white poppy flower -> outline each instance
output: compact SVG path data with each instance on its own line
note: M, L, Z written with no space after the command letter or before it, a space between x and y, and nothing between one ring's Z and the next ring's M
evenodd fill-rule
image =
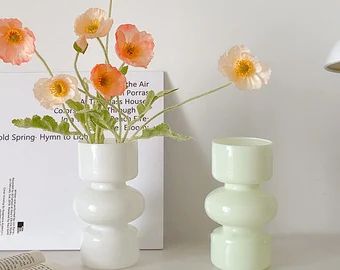
M74 29L76 34L81 37L85 37L87 39L91 39L106 36L109 32L112 26L113 22L112 18L108 18L105 11L101 9L95 8L90 8L76 19Z
M78 101L80 100L80 94L78 88L78 82L76 78L68 75L61 74L48 79L46 78L39 79L36 83L33 91L36 98L44 108L51 109L55 106L63 104L68 100L71 99Z
M249 49L242 45L237 45L232 48L222 56L219 61L219 69L221 73L229 78L239 89L244 90L260 89L264 85L268 84L270 77L271 73L271 69L264 64L260 62L257 58L252 55Z

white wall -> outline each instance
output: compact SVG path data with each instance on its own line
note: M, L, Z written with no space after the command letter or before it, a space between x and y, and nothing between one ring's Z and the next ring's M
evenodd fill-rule
M165 230L167 242L207 239L210 231L215 225L204 214L203 201L207 193L219 184L212 179L210 172L210 144L212 138L223 136L255 136L272 139L275 144L275 175L267 187L276 194L280 204L279 214L270 228L276 233L340 233L340 131L340 75L326 73L322 67L329 49L340 36L340 0L315 1L303 0L270 1L260 0L227 1L221 0L200 1L196 0L117 0L113 11L116 23L131 22L152 33L158 44L155 57L150 69L167 71L167 87L180 87L182 91L166 101L168 105L181 101L204 90L223 84L225 79L217 72L217 60L224 50L237 43L244 43L273 68L273 76L269 86L257 92L240 92L233 87L167 115L167 121L177 130L195 137L190 143L179 143L166 140ZM93 6L107 7L107 1L102 0L92 1L88 0L74 1L63 0L53 1L40 0L28 1L17 0L7 1L1 0L0 17L19 17L34 30L38 39L38 47L56 70L67 70L71 68L74 55L71 47L74 37L72 29L74 17L87 8ZM100 51L91 49L86 60L82 61L84 69L90 68L101 56ZM42 71L40 63L34 61L19 70ZM8 66L0 65L0 71L18 70Z

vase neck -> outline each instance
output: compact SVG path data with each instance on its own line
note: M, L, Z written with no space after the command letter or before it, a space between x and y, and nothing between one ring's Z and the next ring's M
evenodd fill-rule
M104 191L108 191L112 190L126 186L126 182L122 182L120 183L91 183L90 186L93 190Z
M248 184L250 185L242 184L232 184L226 183L224 187L226 188L224 189L239 191L246 191L255 190L259 189L259 185L257 184Z
M226 226L222 226L223 228L223 232L229 234L235 235L236 234L247 234L245 235L257 234L259 233L264 230L260 227L255 226L253 227L248 226L246 227L240 227Z

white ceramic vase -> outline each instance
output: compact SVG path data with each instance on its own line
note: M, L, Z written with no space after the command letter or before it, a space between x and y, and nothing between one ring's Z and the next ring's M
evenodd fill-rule
M211 234L211 258L212 262L217 268L225 270L263 270L269 268L271 264L271 236L263 231L263 226L271 220L275 215L277 210L277 204L275 198L260 189L260 184L268 180L272 177L272 143L268 140L253 138L244 138L227 138L214 140L212 144L212 172L215 179L225 184L224 186L215 190L208 195L205 202L205 208L209 217L216 222L222 225Z
M94 269L119 269L128 267L133 265L139 260L139 253L138 232L136 228L128 223L139 217L142 213L144 209L144 199L141 193L126 184L126 182L136 177L138 173L138 148L137 142L122 144L117 144L112 140L108 140L103 144L88 144L80 142L78 145L79 165L79 172L80 178L86 182L88 186L74 199L74 208L79 217L85 222L89 224L83 233L81 249L81 255L83 264L88 267Z

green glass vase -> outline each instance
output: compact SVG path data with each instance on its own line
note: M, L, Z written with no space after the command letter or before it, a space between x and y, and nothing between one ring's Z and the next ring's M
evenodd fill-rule
M212 173L215 179L224 183L224 186L212 191L207 197L205 203L205 208L207 213L210 218L223 226L214 230L211 236L211 258L212 262L217 268L225 270L261 270L268 269L271 264L271 236L263 230L264 225L274 218L277 210L277 202L273 196L261 190L260 185L272 177L272 142L263 139L238 137L236 138L226 138L214 140L212 144Z

